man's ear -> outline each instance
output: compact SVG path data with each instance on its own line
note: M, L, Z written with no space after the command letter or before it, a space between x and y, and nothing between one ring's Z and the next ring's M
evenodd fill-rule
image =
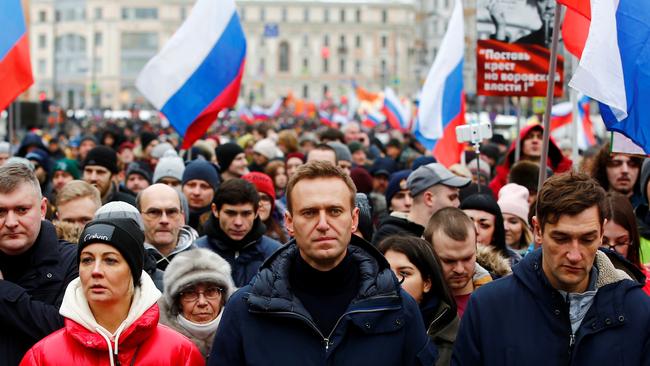
M41 208L40 206L41 214L41 219L44 220L45 220L47 212L47 207L48 199L45 197L43 197L41 201Z
M212 203L211 206L211 210L214 217L218 219L219 217L218 211L215 203Z
M431 192L427 190L426 190L422 193L423 195L423 201L427 207L428 205L430 208L433 204L433 198L434 194Z
M354 233L357 229L359 221L359 213L360 211L358 207L355 207L352 212L352 221L353 219L351 231Z
M534 241L537 247L541 246L542 242L542 232L541 228L540 223L536 216L532 216L533 229Z
M292 216L289 212L290 211L286 211L285 214L285 227L290 235L291 236L295 236L294 233L293 221Z

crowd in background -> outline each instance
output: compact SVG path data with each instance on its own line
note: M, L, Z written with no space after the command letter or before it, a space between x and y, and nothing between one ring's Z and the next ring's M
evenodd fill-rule
M580 161L574 161L550 139L547 167L540 167L543 126L531 125L521 129L520 138L509 141L499 134L481 143L479 154L468 148L457 165L443 166L410 134L394 130L368 129L353 121L337 129L309 120L274 119L252 125L232 120L211 130L188 150L179 151L180 137L170 129L144 122L108 121L57 131L29 130L17 145L0 142L0 173L16 178L0 177L0 294L0 365L48 365L48 356L60 362L82 359L89 364L133 364L134 359L161 364L247 364L269 356L262 349L252 350L251 342L275 335L250 330L256 318L242 315L236 301L248 301L253 311L286 313L304 305L302 315L324 340L325 352L339 352L329 362L344 364L353 360L354 347L331 342L340 330L359 352L374 352L352 330L339 326L338 317L363 297L359 292L370 278L378 278L372 289L383 283L383 273L394 273L376 298L395 281L414 302L399 305L419 309L415 329L409 313L393 320L398 328L407 323L409 331L428 335L430 349L417 336L394 338L409 344L419 343L412 357L400 364L477 364L472 351L482 348L479 307L500 306L489 294L516 278L528 278L523 268L541 268L541 248L548 239L543 225L561 226L562 208L540 223L540 213L553 205L537 185L540 168L559 181L567 174L577 174L562 185L582 183L600 209L597 238L577 239L580 243L598 241L590 265L601 271L579 293L599 292L606 268L625 273L610 282L628 281L649 295L650 215L648 209L650 161L641 157L611 152L608 142L581 152ZM342 197L328 186L308 194L300 179L314 181L321 175L346 182L353 200L350 247L350 257L320 273L305 253L302 218L312 214L304 203L320 194L334 202ZM567 295L567 335L583 337L581 325L587 327L589 306L575 310ZM38 212L25 225L28 238L11 248L17 234L6 223L13 219L22 227L21 210ZM16 203L31 193L15 190L30 179L27 168L37 180L35 205ZM286 322L272 325L283 329L269 345L295 341ZM360 332L371 335L380 324L358 317ZM339 234L337 221L322 220L313 230L333 230ZM376 263L379 269L351 269L355 260ZM486 354L483 364L505 364L502 356ZM267 364L289 364L297 359L282 356ZM502 352L522 362L520 348ZM22 301L31 303L25 310L8 310ZM316 163L325 161L340 169L332 172ZM576 212L567 209L569 218L588 211L589 205ZM647 336L641 358L650 357ZM300 304L281 304L295 294ZM242 300L236 289L243 288L251 295ZM536 343L534 330L523 342ZM520 159L515 159L516 142L520 143ZM294 258L296 244L304 261ZM472 295L485 285L484 297ZM555 289L572 293L548 279ZM394 355L379 353L388 363ZM377 340L377 349L391 348ZM553 242L566 240L550 233ZM592 304L594 296L579 301ZM290 268L285 280L283 266ZM51 353L58 347L67 352ZM327 211L326 217L341 215Z

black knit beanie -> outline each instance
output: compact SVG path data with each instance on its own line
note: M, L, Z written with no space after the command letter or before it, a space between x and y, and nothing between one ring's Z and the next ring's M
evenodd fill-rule
M90 221L84 228L79 239L77 258L79 264L82 250L90 244L103 243L110 245L117 249L124 258L130 269L136 287L140 285L140 278L143 270L144 262L144 235L137 222L130 218L111 218L110 220L98 219Z
M472 209L486 212L495 216L495 228L492 239L492 245L508 258L505 241L505 232L503 219L501 210L497 202L494 198L492 194L484 193L478 193L469 196L461 202L460 209Z
M191 180L202 180L207 182L211 185L215 193L220 184L220 180L217 167L213 164L203 159L198 159L189 163L185 168L182 179L182 185L184 185Z
M142 150L144 151L149 144L158 137L155 134L151 132L145 131L140 134L140 138L141 146Z
M221 172L227 171L232 162L238 154L245 152L238 144L234 143L226 143L217 147L216 147L215 151L217 158L218 163L220 167Z
M117 159L117 155L115 151L111 148L106 146L100 145L90 150L87 155L82 165L84 168L89 165L96 165L104 167L114 174L118 172Z

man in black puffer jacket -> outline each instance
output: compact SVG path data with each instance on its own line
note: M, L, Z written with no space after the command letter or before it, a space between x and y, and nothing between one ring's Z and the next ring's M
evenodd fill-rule
M378 251L362 238L352 234L358 225L358 208L354 207L355 187L351 179L339 168L326 161L314 161L297 168L287 187L288 210L286 226L295 239L273 254L263 265L255 278L231 297L225 309L209 360L209 365L433 365L437 356L435 347L429 340L416 302L402 290L387 261ZM278 350L286 349L290 345L291 349L284 352Z
M39 340L63 326L63 318L58 312L67 284L78 276L76 257L76 246L66 242L58 241L54 227L49 221L43 221L47 206L47 199L42 197L38 180L29 168L22 164L10 164L0 167L0 365L7 366L18 365L25 352Z

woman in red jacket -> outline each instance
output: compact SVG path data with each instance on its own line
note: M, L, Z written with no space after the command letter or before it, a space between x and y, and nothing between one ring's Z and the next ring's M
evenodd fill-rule
M60 312L65 318L65 327L43 339L31 348L23 358L21 365L164 365L204 365L204 361L199 351L191 341L169 328L158 324L159 310L156 303L161 294L147 274L143 272L144 249L143 244L144 236L138 224L132 219L94 220L87 224L80 238L78 247L79 277L71 282L66 290Z

